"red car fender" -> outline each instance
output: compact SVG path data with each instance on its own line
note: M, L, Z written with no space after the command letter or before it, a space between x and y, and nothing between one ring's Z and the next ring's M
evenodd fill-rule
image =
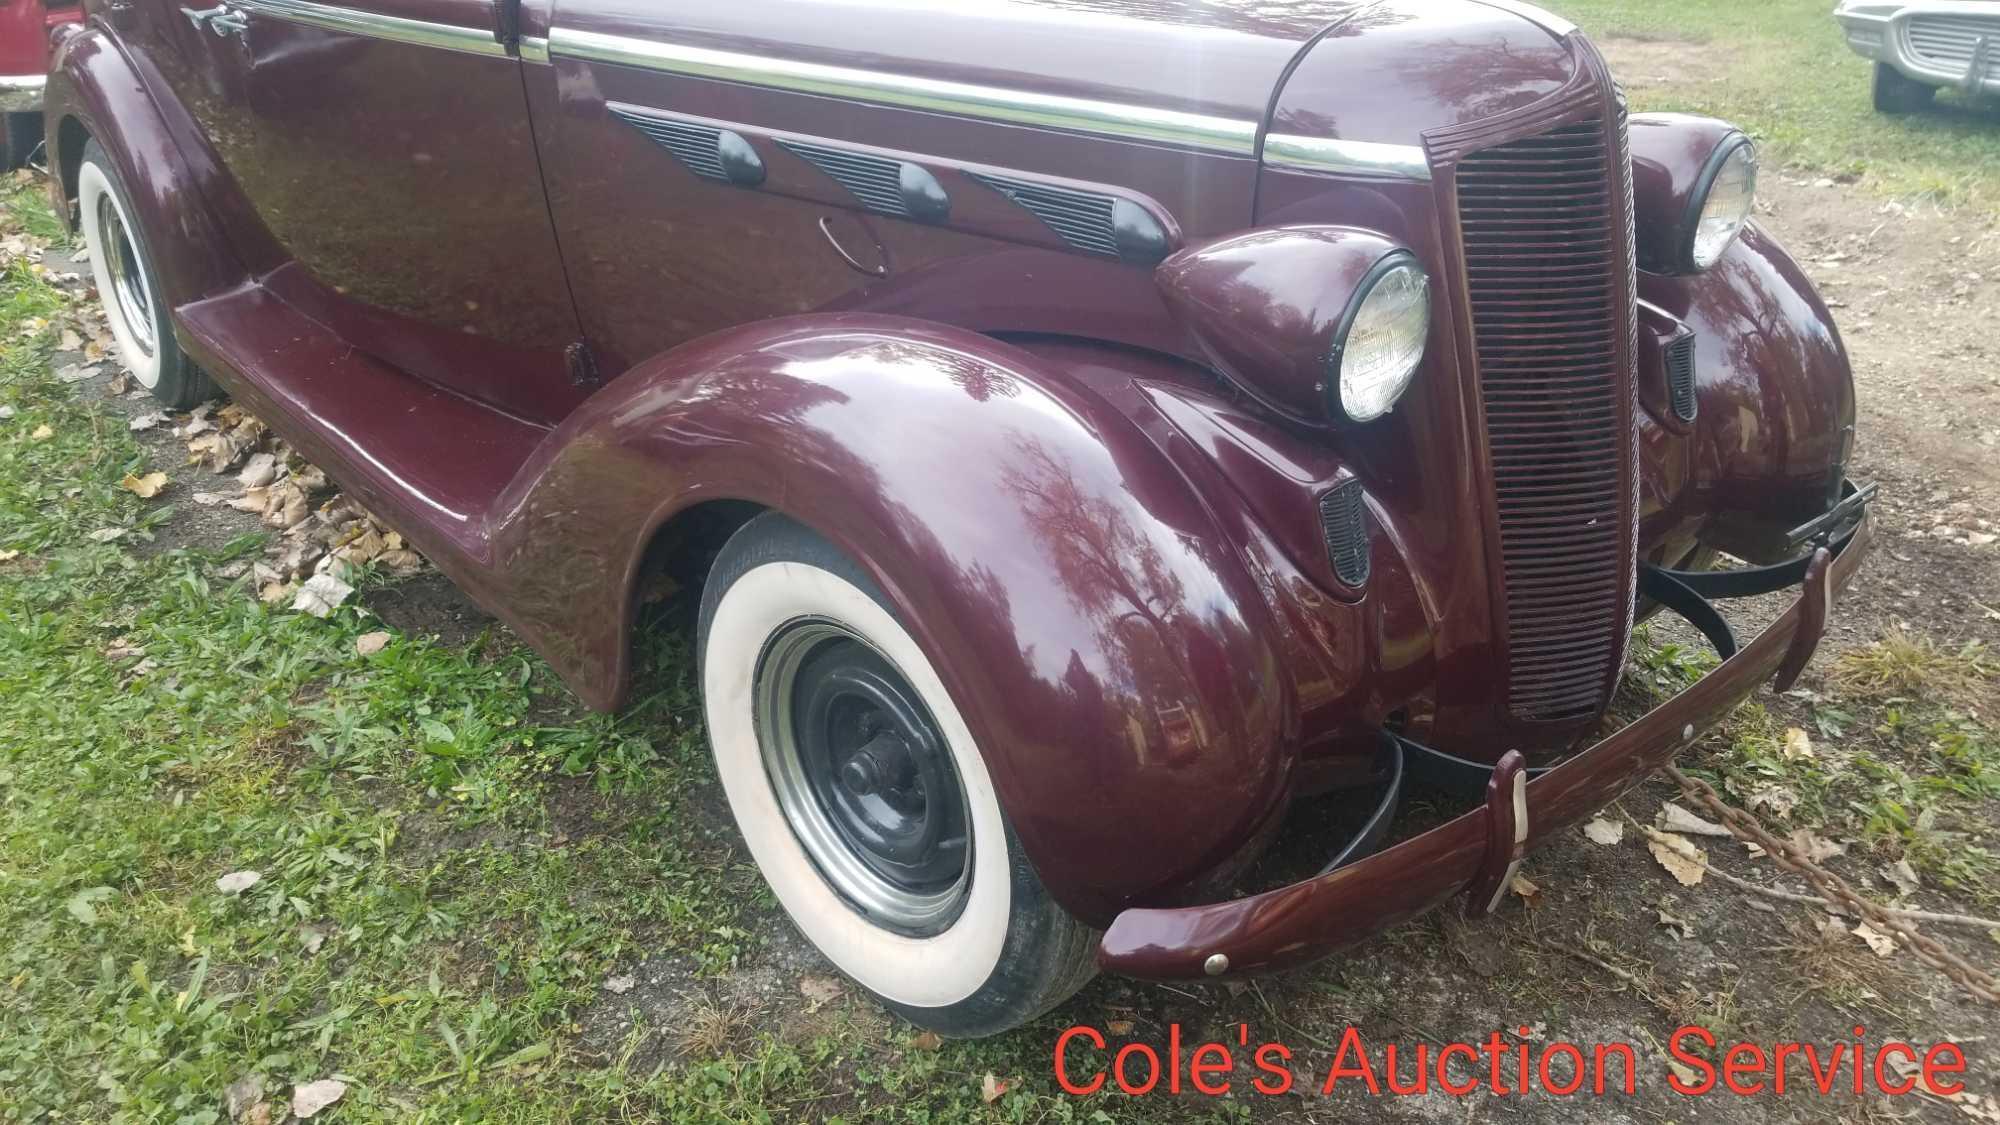
M224 174L202 142L184 143L198 134L189 120L177 129L172 119L185 113L163 110L134 60L100 29L87 28L58 35L44 100L52 163L61 173L51 178L51 193L60 192L58 213L68 217L85 140L94 137L114 164L138 214L133 217L147 240L168 302L175 307L233 288L246 280L246 271L223 236L224 227L207 206L215 183Z
M774 320L706 337L639 366L594 398L550 437L496 509L495 561L539 646L594 705L612 706L624 695L636 574L658 528L703 501L747 501L793 515L850 553L872 575L932 660L978 740L1027 853L1058 902L1098 925L1159 889L1181 886L1226 862L1281 810L1290 775L1293 703L1289 677L1269 642L1268 612L1223 533L1184 479L1133 423L1087 389L1038 370L1030 354L987 337L922 321L868 314L831 314Z

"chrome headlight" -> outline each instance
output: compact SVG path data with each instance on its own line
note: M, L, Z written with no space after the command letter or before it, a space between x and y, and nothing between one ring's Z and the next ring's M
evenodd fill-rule
M1722 256L1750 218L1754 204L1757 164L1755 149L1747 137L1737 135L1717 148L1697 184L1691 202L1690 241L1686 258L1695 270L1704 270L1714 265Z
M1387 414L1408 387L1424 355L1430 324L1429 284L1427 275L1411 253L1397 250L1383 257L1362 279L1335 334L1328 360L1328 388L1334 415L1360 424Z

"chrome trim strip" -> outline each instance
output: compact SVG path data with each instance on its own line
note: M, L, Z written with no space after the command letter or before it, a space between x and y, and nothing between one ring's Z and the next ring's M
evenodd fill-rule
M519 58L524 62L540 64L549 64L551 60L549 42L546 37L520 36L517 45Z
M1258 123L1186 112L1028 92L709 49L556 27L551 30L549 44L551 54L587 61L623 65L809 94L832 96L925 111L1094 134L1246 156L1253 154Z
M1262 161L1266 166L1334 174L1387 176L1428 182L1432 175L1427 155L1421 146L1341 140L1271 132L1265 139Z
M310 0L229 0L232 6L285 21L368 37L481 55L508 57L506 49L490 30L432 23L314 2Z

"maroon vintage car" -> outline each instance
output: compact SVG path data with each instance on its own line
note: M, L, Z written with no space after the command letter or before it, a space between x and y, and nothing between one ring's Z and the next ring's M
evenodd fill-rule
M80 0L0 0L0 116L0 171L16 169L26 163L41 143L43 130L42 99L50 53L50 36L53 28L82 19Z
M637 590L660 573L699 593L700 676L718 773L749 848L798 927L841 969L915 1022L966 1035L1018 1025L1103 970L1156 979L1268 970L1320 957L1456 895L1488 911L1513 863L1647 774L1760 684L1797 677L1865 548L1867 492L1845 482L1855 407L1841 337L1795 262L1750 219L1757 160L1745 135L1713 119L1633 115L1592 44L1566 21L1511 0L1252 3L1247 0L344 0L90 0L88 25L61 38L47 95L58 202L79 220L124 363L167 404L189 406L218 385L286 435L530 642L590 705L615 708L627 695ZM1664 605L1696 623L1726 658L1693 688L1620 730L1603 729L1636 615ZM1230 900L1228 887L1297 811L1352 819L1352 841L1305 880ZM1400 793L1419 782L1467 794L1465 813L1382 849ZM1740 646L1710 599L1797 587L1789 609Z

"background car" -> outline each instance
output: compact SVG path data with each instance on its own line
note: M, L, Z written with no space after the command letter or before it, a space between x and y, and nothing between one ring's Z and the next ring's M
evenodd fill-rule
M42 140L42 96L46 80L51 27L81 21L84 13L79 0L6 0L0 3L0 112L4 112L4 127L0 129L0 169L9 170L22 166Z
M1842 0L1835 14L1853 51L1874 61L1873 99L1876 110L1894 114L1913 112L1931 103L1938 88L1958 88L1970 94L2000 93L2000 3L1995 0Z

